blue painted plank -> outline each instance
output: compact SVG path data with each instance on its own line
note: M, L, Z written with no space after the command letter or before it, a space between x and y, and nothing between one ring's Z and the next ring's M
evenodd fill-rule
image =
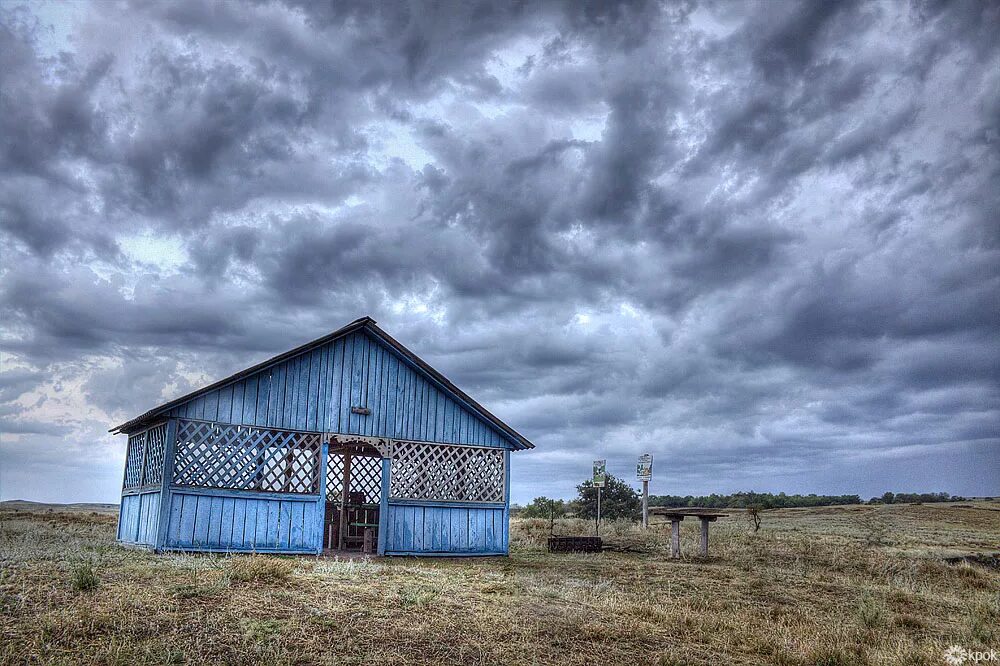
M304 416L305 412L303 403L300 399L301 391L301 378L303 373L302 369L304 358L301 356L291 360L289 365L288 382L287 390L290 397L287 403L288 415L288 419L289 427L296 429L304 429L300 423L305 421Z
M283 403L283 410L282 417L278 420L282 427L295 428L295 395L297 383L297 359L293 359L285 365L285 391Z
M223 541L223 533L231 530L231 524L224 524L223 513L225 498L221 497L213 497L211 503L211 511L210 540L213 545L218 545L222 546L226 545Z
M292 508L290 503L282 501L278 505L279 514L278 535L277 542L279 546L286 547L290 547L292 527Z
M218 421L219 403L219 390L213 390L205 395L205 419L212 421Z
M152 518L151 506L154 502L154 498L153 494L144 494L140 496L141 524L141 528L139 532L139 542L146 544L150 543L149 534L151 530L151 516Z
M285 364L280 364L272 369L271 380L271 390L268 407L268 417L267 424L272 427L276 427L280 422L280 418L283 410L285 370Z
M244 537L245 521L246 505L247 501L243 498L231 498L232 506L232 527L230 535L230 544L235 550L243 547L245 542Z
M413 393L413 373L404 364L404 385L402 395L402 406L403 416L402 437L408 439L413 439L414 404Z
M243 387L242 391L242 416L241 423L252 425L256 423L257 382L259 374L244 379L241 383Z
M344 432L341 417L343 389L344 355L344 340L338 340L334 346L331 357L330 380L331 384L330 388L331 394L329 398L330 406L330 430L337 432Z
M469 550L468 534L468 509L454 509L450 511L451 518L450 533L452 551L456 552L460 552Z
M404 523L403 508L392 507L391 512L393 519L393 535L392 544L387 546L387 550L402 550L404 541Z
M276 500L268 500L266 511L265 537L264 546L274 548L279 547L279 517L280 501ZM263 505L260 510L264 511Z
M192 418L199 419L205 419L205 403L204 396L200 396L193 400L192 409Z
M312 371L312 354L305 354L300 357L299 370L297 381L296 402L297 400L296 417L297 429L305 430L309 430L309 404L311 399L309 391L309 384Z
M294 503L288 503L288 511L290 524L289 527L289 546L298 548L304 546L304 540L303 536L304 524L305 504L296 502Z
M424 550L424 519L425 507L411 507L413 510L413 549L419 551Z
M371 411L370 415L361 417L363 433L368 436L376 435L377 431L375 427L378 411L378 402L379 368L378 345L365 335L367 347L367 356L365 382L364 406L368 407Z
M180 503L180 507L178 533L178 538L177 543L183 545L194 545L194 537L198 497L191 495L178 495L174 496Z
M424 386L423 382L419 381L414 372L414 403L413 407L414 413L413 425L412 430L414 439L422 440L426 440L424 433L425 409L423 390Z
M497 537L495 517L496 510L484 510L485 521L484 538L484 549L488 551L494 551L503 549L497 543Z
M263 426L267 424L269 405L269 400L271 389L271 373L267 371L256 376L257 384L255 417L253 423L257 425Z
M169 504L165 515L167 523L163 532L163 541L162 546L165 547L176 544L179 539L181 504L177 495L172 493L168 495Z
M127 542L131 542L131 536L129 528L132 506L133 496L123 496L121 502L120 507L119 526L120 540Z
M120 505L119 526L119 539L123 541L128 541L128 524L131 496L123 496Z
M142 495L131 495L130 510L129 539L130 543L138 543L140 538L142 519Z
M315 428L320 431L327 431L326 421L327 407L326 409L327 389L327 367L329 346L324 346L319 351L318 358L316 364L317 371L316 378L316 394L314 422Z
M271 547L271 543L269 540L269 503L266 501L253 501L254 507L256 514L254 548Z
M243 544L244 549L253 549L256 545L256 535L258 514L257 510L259 503L251 500L245 500L244 511L244 521Z
M244 423L243 416L245 381L241 381L234 384L232 388L232 401L229 423L240 424Z
M128 516L128 521L127 540L133 543L137 541L139 504L140 500L139 496L134 495L129 497Z
M436 530L437 514L437 510L433 508L425 508L423 512L423 529L422 542L427 550L439 550L439 545Z
M289 365L285 363L275 367L272 379L273 385L271 401L273 403L269 405L269 411L272 415L271 420L273 427L280 427L284 425L284 417L287 412L287 396Z
M478 509L469 509L469 550L480 551L484 550L480 518L481 518L482 511Z
M360 403L363 388L365 356L363 345L364 336L351 335L351 345L352 349L351 360L351 377L350 392L347 409ZM353 434L360 434L360 415L350 413L348 433Z
M454 424L453 420L454 414L454 404L450 401L446 401L444 408L444 417L441 437L439 441L450 443L454 441Z
M445 397L440 391L435 390L434 394L435 398L435 416L434 441L440 441L444 434L445 410Z
M234 545L233 541L235 502L234 498L221 498L222 502L221 518L219 536L219 542L220 546L230 548Z
M149 494L149 502L147 516L147 533L144 541L149 545L154 545L156 540L156 535L158 530L161 496L159 492Z
M228 386L222 387L218 390L219 399L218 406L218 416L216 421L232 423L231 418L233 395L233 391L232 384Z
M206 546L210 545L209 540L209 531L211 519L211 497L195 496L195 512L193 542L196 545L201 545Z
M392 437L402 437L403 414L402 403L403 380L402 373L398 360L393 357L393 378L392 387L393 405L392 409L393 417L392 422L393 424Z
M384 361L384 354L381 346L373 342L372 347L374 355L374 362L370 384L372 387L371 402L372 414L369 418L370 425L369 432L372 436L384 433L383 423L385 414L385 389L386 377L383 369Z

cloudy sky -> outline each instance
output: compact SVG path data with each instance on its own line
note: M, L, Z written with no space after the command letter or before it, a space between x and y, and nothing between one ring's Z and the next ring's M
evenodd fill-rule
M655 454L654 493L766 491L879 494L885 490L1000 495L1000 4L986 2L626 3L585 2L394 4L373 12L367 3L257 2L245 5L187 1L0 4L0 346L0 497L56 501L115 501L121 481L125 442L105 430L163 401L368 315L535 443L535 451L514 456L513 500L570 495L595 458L608 458L610 471L632 478L636 453Z

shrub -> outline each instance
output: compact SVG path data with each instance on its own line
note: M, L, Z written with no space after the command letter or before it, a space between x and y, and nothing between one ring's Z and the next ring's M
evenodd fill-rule
M72 571L72 586L74 590L81 592L91 591L97 588L99 584L99 579L92 565L88 561L75 565Z
M866 592L862 594L856 610L856 615L860 624L868 629L873 629L883 625L886 618L886 612L885 607L870 593Z
M407 585L401 587L398 591L398 600L401 606L406 607L426 607L432 602L440 596L440 590L428 587L413 585Z

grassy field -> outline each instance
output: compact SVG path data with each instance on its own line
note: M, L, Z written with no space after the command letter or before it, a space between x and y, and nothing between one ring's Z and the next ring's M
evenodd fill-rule
M608 525L604 536L617 545L646 552L609 552L599 555L549 555L543 550L547 521L515 520L512 525L512 553L509 559L400 559L348 560L302 557L156 555L120 549L114 543L115 515L106 513L46 511L36 507L0 508L0 664L17 663L448 664L943 664L944 649L953 643L971 649L1000 649L1000 572L992 565L944 562L943 558L1000 551L1000 502L842 507L767 512L756 535L737 512L712 526L712 558L695 558L697 522L683 525L684 560L670 561L666 529L642 531L631 525ZM557 533L586 532L588 525L566 521L557 524Z

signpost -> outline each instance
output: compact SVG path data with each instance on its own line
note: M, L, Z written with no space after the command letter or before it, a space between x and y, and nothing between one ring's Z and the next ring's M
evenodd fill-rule
M649 523L648 518L648 485L652 475L652 454L644 454L639 456L637 466L637 477L642 483L643 494L642 495L642 523L644 528L648 528Z
M595 527L595 534L599 535L599 530L601 506L601 490L606 484L607 475L606 472L606 460L595 460L593 464L593 484L597 491L597 509Z

